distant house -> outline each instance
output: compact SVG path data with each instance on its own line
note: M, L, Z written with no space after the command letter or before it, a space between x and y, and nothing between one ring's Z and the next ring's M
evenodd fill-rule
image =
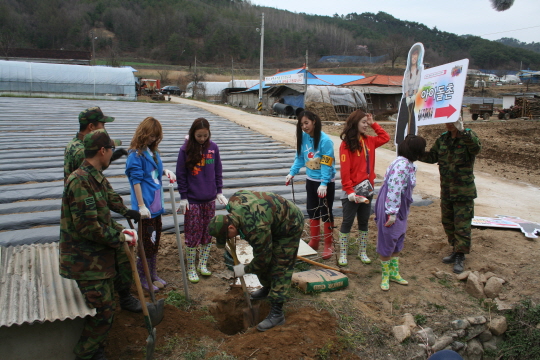
M520 79L523 83L535 84L539 84L540 82L540 71L536 71L522 70L518 75Z
M403 76L374 75L362 79L343 84L343 86L360 90L365 95L368 102L371 100L374 115L380 115L378 114L397 112L402 95L402 88Z
M0 53L0 59L7 60L11 60L27 62L62 64L89 65L91 60L91 51L85 51L55 50L41 49L8 49Z

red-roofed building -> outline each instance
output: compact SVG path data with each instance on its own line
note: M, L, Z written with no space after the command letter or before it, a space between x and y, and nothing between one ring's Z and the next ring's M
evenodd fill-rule
M364 94L368 103L370 98L374 115L390 115L397 112L402 95L402 88L403 76L375 75L343 84L342 86L356 89L362 91Z

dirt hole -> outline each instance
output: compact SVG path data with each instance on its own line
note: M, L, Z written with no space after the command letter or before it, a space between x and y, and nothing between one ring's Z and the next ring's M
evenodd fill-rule
M222 297L216 297L213 301L216 305L209 307L209 311L216 321L218 329L223 333L229 335L235 335L248 329L244 325L244 309L249 309L241 288L233 288ZM257 324L266 318L270 310L270 304L266 301L252 301L252 306L255 308L259 307L258 318L255 322Z

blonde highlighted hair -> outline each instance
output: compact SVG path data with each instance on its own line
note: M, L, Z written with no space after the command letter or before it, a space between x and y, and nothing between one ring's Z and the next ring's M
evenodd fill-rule
M152 117L147 117L140 123L136 130L130 145L130 150L136 150L139 154L147 148L149 148L153 152L159 152L158 147L163 138L163 134L162 127L159 121ZM153 143L148 145L149 138L153 136L157 139Z

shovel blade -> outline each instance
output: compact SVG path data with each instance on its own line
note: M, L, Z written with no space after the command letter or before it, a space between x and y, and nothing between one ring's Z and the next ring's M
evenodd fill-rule
M164 299L160 299L155 303L147 303L147 307L152 326L156 326L162 322L164 315Z
M250 308L244 308L242 309L243 315L243 323L244 329L255 326L258 324L259 318L259 304L255 304Z
M146 341L147 341L146 352L146 360L152 360L154 355L155 346L156 334L156 330L154 327L151 334L148 337Z

